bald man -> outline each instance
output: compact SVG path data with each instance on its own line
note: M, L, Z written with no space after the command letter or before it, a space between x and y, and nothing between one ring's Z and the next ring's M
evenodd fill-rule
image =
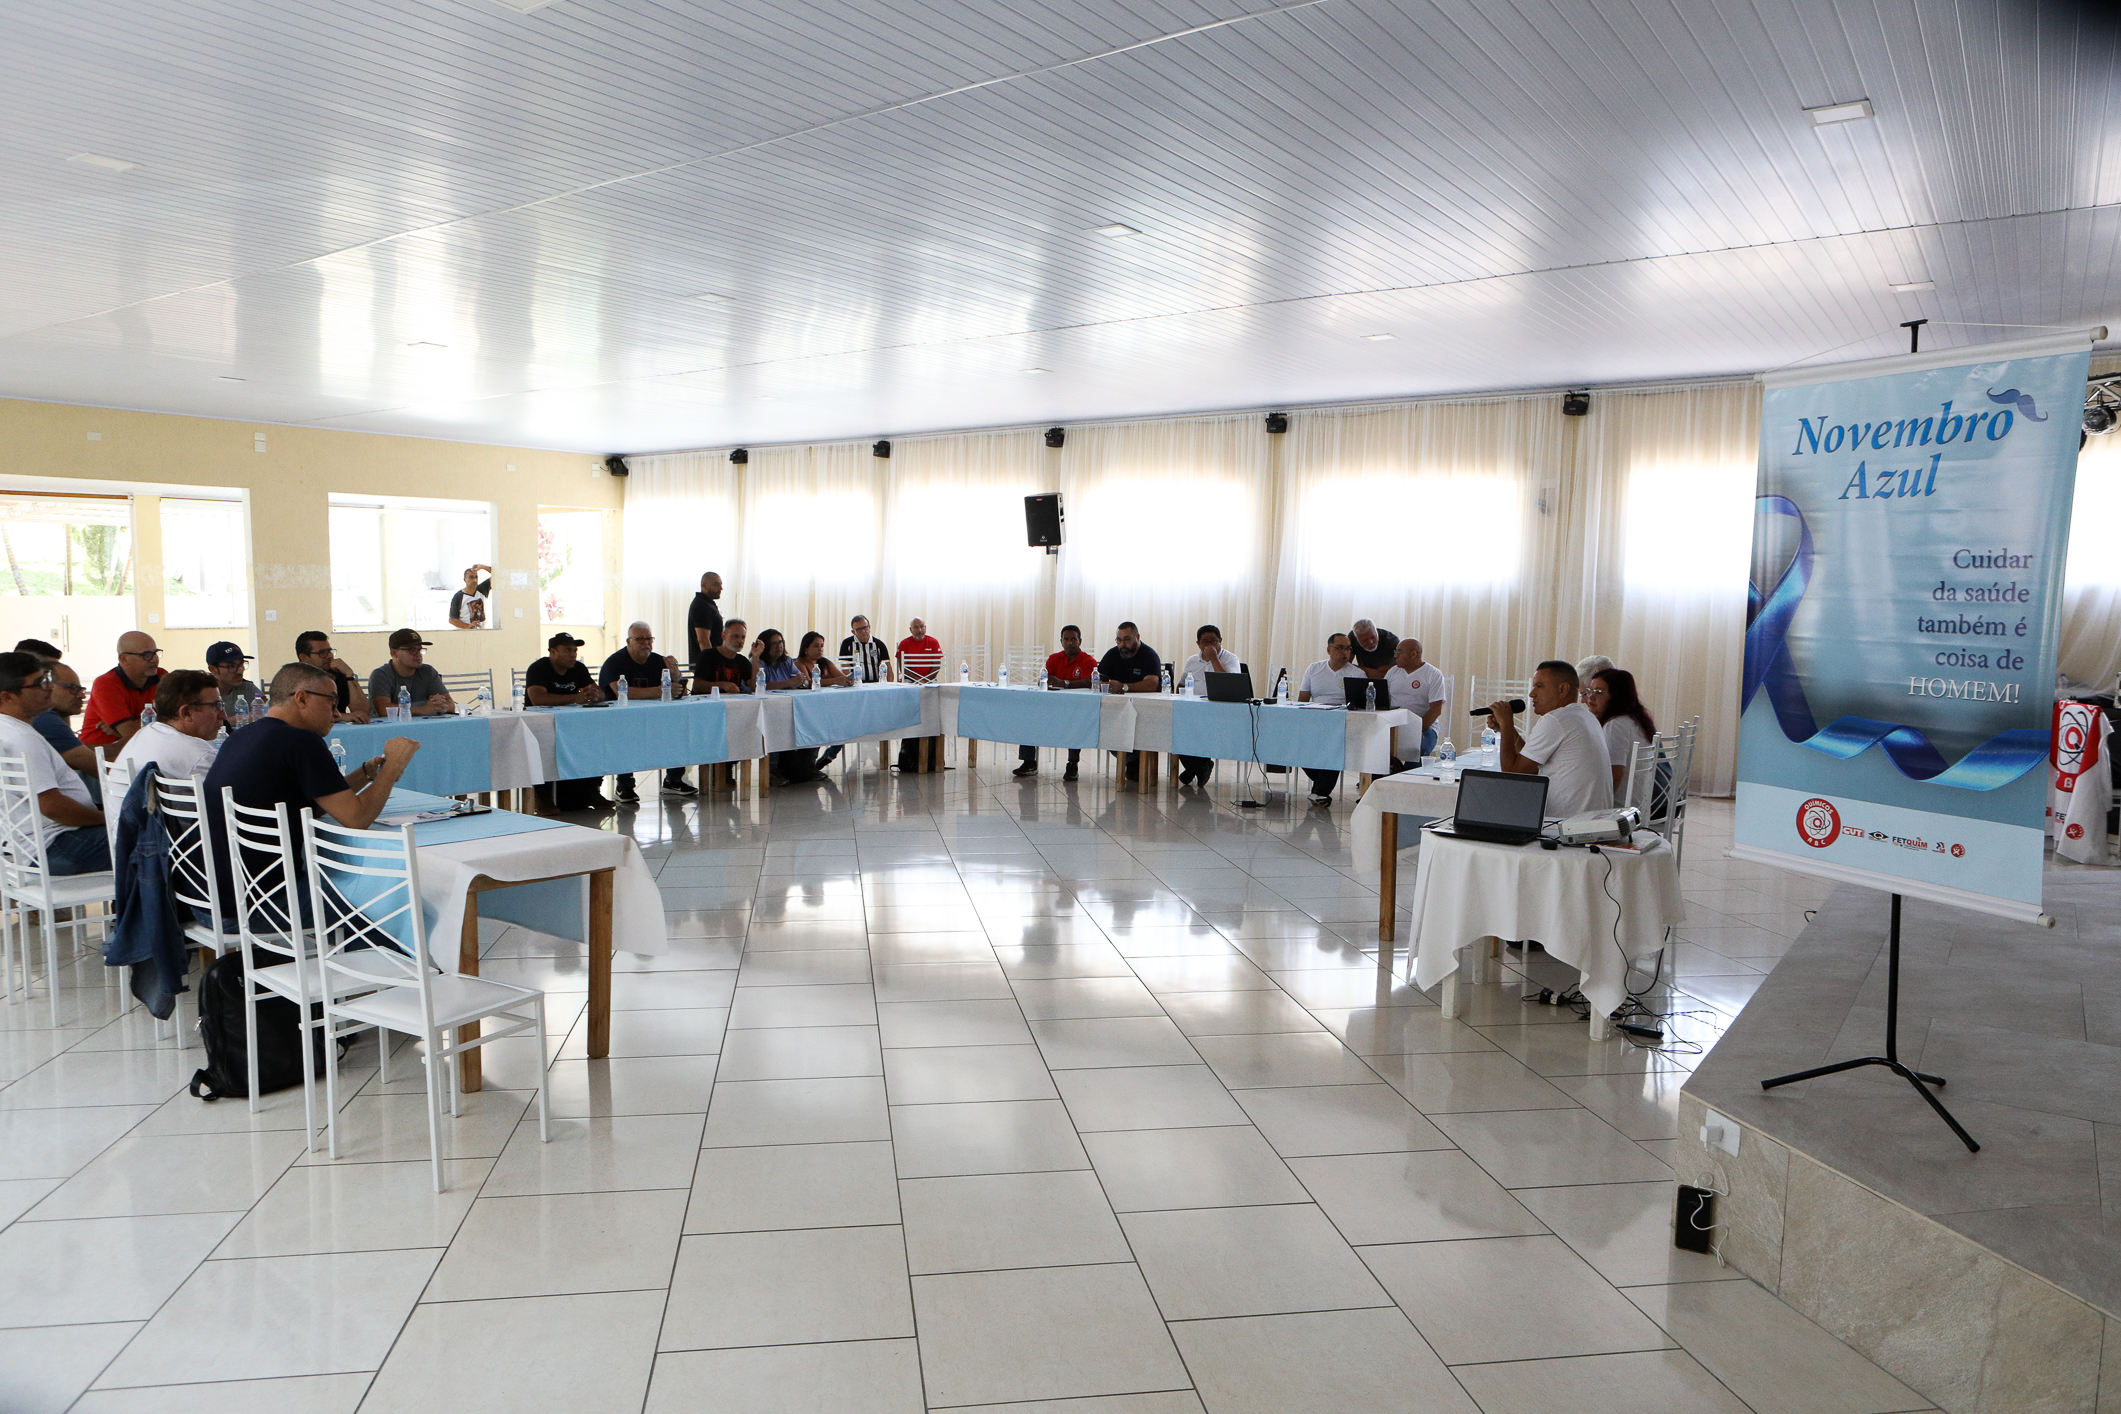
M121 635L117 643L117 666L96 678L91 688L80 735L82 741L114 759L119 749L140 729L141 709L150 704L160 683L159 650L152 636L133 630Z

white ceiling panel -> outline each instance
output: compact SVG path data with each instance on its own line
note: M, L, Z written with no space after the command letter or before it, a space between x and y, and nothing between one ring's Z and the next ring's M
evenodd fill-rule
M124 0L51 7L6 0L0 90L0 394L608 452L1293 403L1728 374L1898 346L1900 319L1931 317L1930 343L1969 343L2045 325L2121 324L2121 29L2108 6L2041 0L1352 0L1131 3L718 5L562 0L524 16L492 0L353 0L323 8L228 0L176 7ZM1803 109L1860 98L1876 117L1818 129ZM85 152L138 164L116 172L67 160Z

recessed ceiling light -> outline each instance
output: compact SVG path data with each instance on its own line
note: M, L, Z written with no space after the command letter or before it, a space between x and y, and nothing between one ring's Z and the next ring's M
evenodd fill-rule
M1915 293L1931 291L1935 289L1935 281L1921 281L1891 284L1888 289L1897 293Z
M1030 375L1048 374L1051 370L1041 367L1028 367L1019 371L1023 374Z
M119 173L135 170L140 164L130 161L93 153L81 153L68 158L70 162L101 170Z
M689 297L695 300L708 303L727 303L733 300L732 296L725 294L713 292L699 292Z
M757 401L776 401L775 397L771 395L759 395L754 399Z
M1804 110L1811 118L1815 125L1820 127L1870 118L1875 115L1871 101L1865 98L1850 102L1811 107Z
M1111 223L1090 228L1090 232L1112 238L1130 237L1141 234L1139 229L1120 223Z
M496 0L496 2L516 12L526 14L539 10L555 2L555 0Z
M1397 337L1391 332L1380 332L1359 336L1366 341L1388 341L1393 340Z
M446 344L430 341L417 341L408 344L407 347L415 349L442 350L448 348Z
M241 376L231 375L218 375L220 381L231 381L242 382L247 380Z

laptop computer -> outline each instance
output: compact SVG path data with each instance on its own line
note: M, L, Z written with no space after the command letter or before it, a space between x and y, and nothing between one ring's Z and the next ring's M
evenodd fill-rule
M1520 846L1537 839L1542 831L1549 780L1544 776L1470 769L1461 772L1455 815L1451 822L1440 822L1430 828L1433 833Z
M1350 676L1341 678L1345 693L1347 705L1352 709L1363 709L1369 705L1368 690L1374 685L1376 692L1376 705L1379 710L1391 710L1390 684L1382 679L1372 679L1361 676Z
M1207 700L1214 702L1243 704L1252 701L1253 690L1249 673L1241 671L1236 673L1208 672L1204 674Z

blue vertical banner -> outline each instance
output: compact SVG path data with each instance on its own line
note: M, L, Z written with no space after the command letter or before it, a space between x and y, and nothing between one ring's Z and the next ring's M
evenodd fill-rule
M1743 669L1734 856L2029 921L2040 916L2047 753L2065 560L2090 347L2104 330L1763 376L1762 442Z

